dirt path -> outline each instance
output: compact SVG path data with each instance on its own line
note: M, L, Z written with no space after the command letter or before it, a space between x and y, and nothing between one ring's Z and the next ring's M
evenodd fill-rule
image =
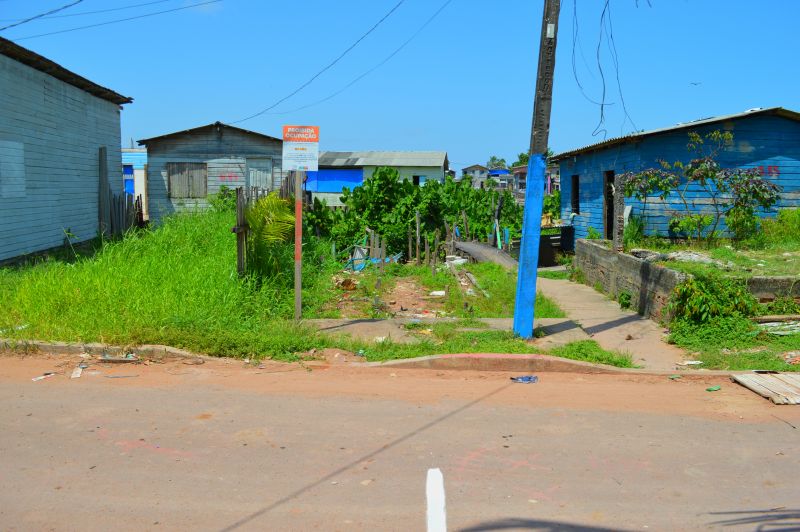
M68 370L75 358L0 358L0 424L5 428L0 446L0 521L7 530L423 530L425 521L425 475L428 468L440 467L445 479L449 530L686 530L776 528L798 520L796 479L800 472L796 426L800 426L800 408L775 406L720 377L689 376L675 383L666 378L542 373L538 384L512 384L507 373L446 372L269 363L258 369L233 360L213 360L199 366L173 362L162 365L89 368L82 378L70 380L65 374L34 383L29 379L52 369ZM711 383L723 386L717 393L704 391ZM108 379L125 374L139 377Z
M605 349L622 351L630 353L636 363L648 369L659 370L666 370L674 368L676 364L686 358L686 353L665 341L665 331L658 324L632 311L621 309L618 304L588 286L563 280L548 279L539 277L537 281L537 291L556 302L569 318L580 324L587 334ZM459 243L469 245L461 249L469 253L478 261L490 261L505 265L509 263L506 257L499 258L495 250L486 245L478 243Z

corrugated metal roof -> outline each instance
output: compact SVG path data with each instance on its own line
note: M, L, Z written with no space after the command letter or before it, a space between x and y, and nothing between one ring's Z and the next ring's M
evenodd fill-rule
M257 132L233 126L218 121L213 123L206 125L179 131L145 139L139 140L136 142L140 145L145 145L152 142L166 138L175 136L195 133L210 128L224 128L233 130L248 134L255 135L270 140L282 142L281 139Z
M382 166L398 167L409 166L434 167L447 167L447 153L443 151L365 151L343 152L324 151L320 153L318 165L328 167L349 167Z
M22 47L7 39L0 37L0 54L40 71L93 95L119 105L131 103L134 98L127 97L99 85L26 48Z
M800 113L780 107L764 108L750 110L740 113L715 117L704 118L667 127L648 131L644 131L610 139L558 154L551 158L551 161L557 161L587 152L594 151L617 145L640 140L644 138L670 132L698 127L720 122L747 117L767 114L780 116L800 122Z

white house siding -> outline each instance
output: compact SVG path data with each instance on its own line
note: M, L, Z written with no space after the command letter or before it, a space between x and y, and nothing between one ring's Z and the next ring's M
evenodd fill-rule
M98 228L99 147L106 146L109 177L121 174L120 137L120 110L118 105L92 95L80 89L0 54L0 260L63 245L66 230L77 238L72 241L83 241L96 237ZM109 179L113 192L119 194L122 190L121 179Z
M220 131L210 129L177 135L148 142L148 199L150 220L156 222L166 215L185 210L202 209L208 207L208 198L174 199L169 197L168 187L167 162L191 162L207 164L208 178L207 194L212 195L218 193L222 185L231 188L247 186L247 159L271 158L273 166L272 189L279 189L283 178L282 167L282 144L280 140L270 140L266 138L229 129L223 127Z
M410 167L404 166L402 167L394 167L399 171L399 180L412 180L413 176L424 176L424 181L433 180L444 181L445 172L443 167ZM363 169L364 180L370 178L373 174L377 167L375 166L365 166Z

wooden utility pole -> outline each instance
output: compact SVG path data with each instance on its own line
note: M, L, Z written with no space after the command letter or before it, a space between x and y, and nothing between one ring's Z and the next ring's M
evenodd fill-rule
M420 264L420 248L421 244L420 225L420 213L418 210L415 212L416 230L416 265L419 266Z
M551 109L560 0L545 0L542 20L536 88L530 143L530 150L519 264L513 329L516 334L524 338L532 338L539 248L541 233L541 222Z
M295 279L294 283L295 301L294 319L298 322L301 318L302 300L302 223L303 195L302 186L305 175L305 171L295 171L295 184L294 188L295 200Z

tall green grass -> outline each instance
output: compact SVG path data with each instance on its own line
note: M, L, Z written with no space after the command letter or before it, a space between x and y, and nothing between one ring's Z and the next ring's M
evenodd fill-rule
M315 334L283 322L293 313L292 271L285 271L258 284L253 279L240 279L236 272L235 239L230 231L235 219L231 212L206 212L177 215L169 218L158 229L129 234L121 241L107 242L95 256L72 263L49 261L23 269L0 269L0 329L6 329L5 336L72 341L99 341L117 344L164 343L218 354L243 356L257 353L271 356L281 356L319 345ZM307 245L304 274L312 291L320 273L330 268L312 243ZM21 325L27 326L19 332L13 328Z

